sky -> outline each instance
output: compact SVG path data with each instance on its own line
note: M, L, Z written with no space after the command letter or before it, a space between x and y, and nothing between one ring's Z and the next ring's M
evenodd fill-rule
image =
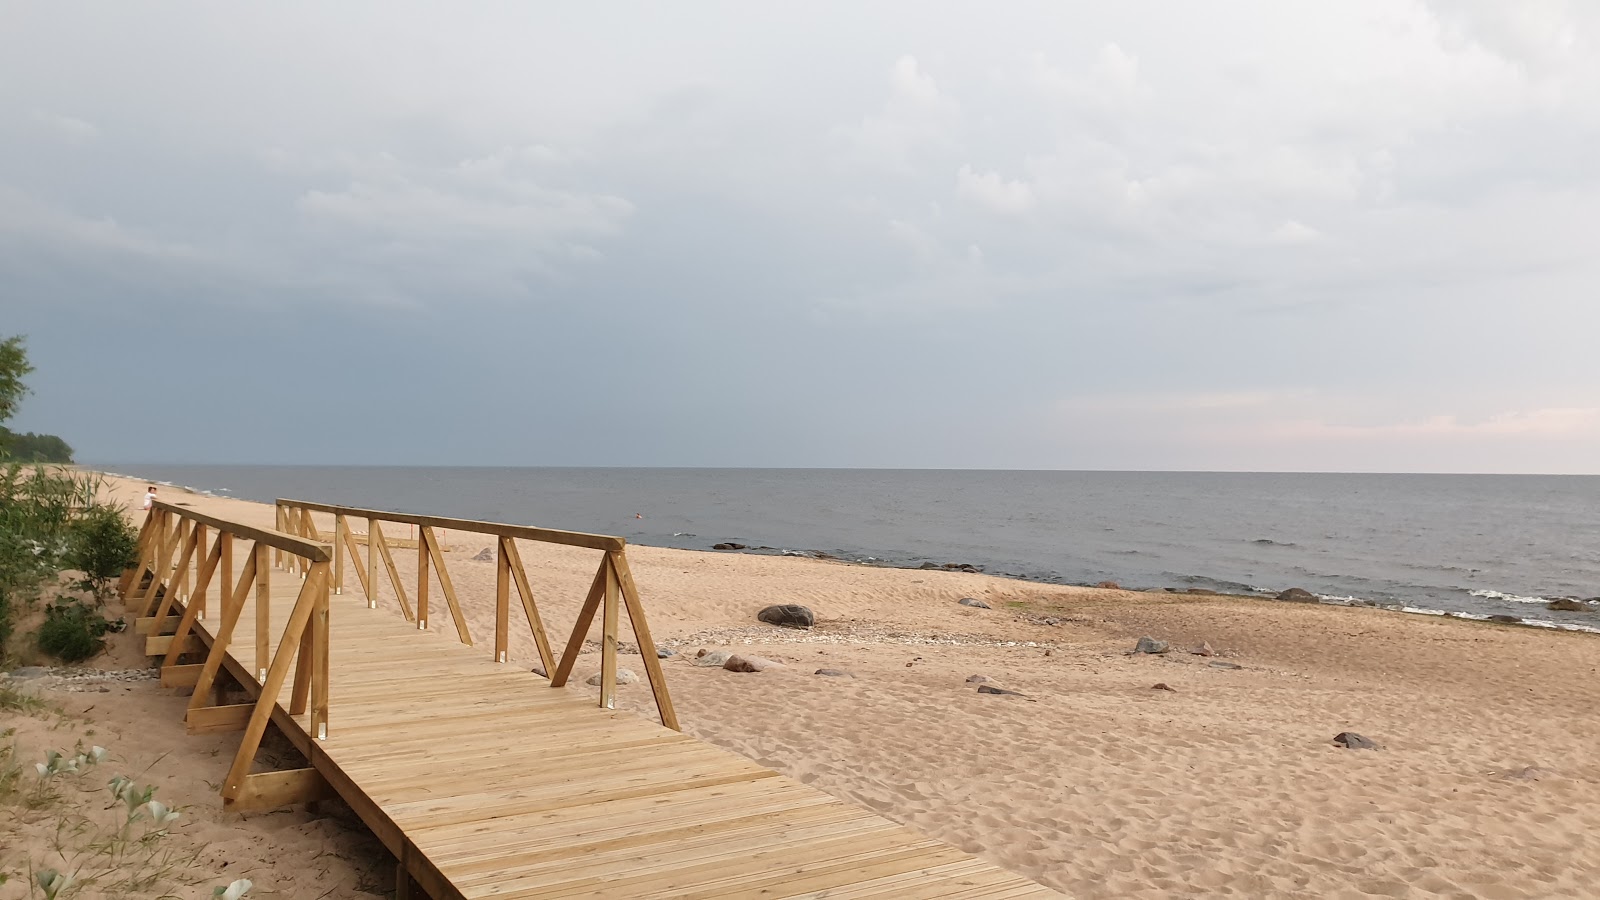
M1209 3L404 3L0 2L0 335L24 333L37 371L13 428L62 434L86 462L847 467L1600 473L1600 153L1600 4L1549 2L1216 0Z

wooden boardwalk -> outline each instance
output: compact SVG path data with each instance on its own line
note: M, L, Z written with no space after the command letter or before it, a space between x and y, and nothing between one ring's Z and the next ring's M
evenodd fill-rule
M360 589L320 597L327 619L300 623L301 640L279 661L279 636L297 633L293 619L310 584L327 575L325 563L301 576L275 570L263 594L257 573L229 597L214 598L209 618L187 615L189 637L167 636L186 611L176 589L164 622L144 618L152 653L169 653L164 682L208 685L202 663L173 663L185 653L203 653L247 692L271 692L273 667L314 676L306 688L281 677L270 702L212 706L197 691L189 725L193 731L246 730L258 709L307 756L309 769L273 774L247 759L237 771L256 771L249 807L262 808L338 793L399 860L401 897L415 886L434 898L729 898L1010 898L1058 896L1052 891L891 821L633 713L598 707L589 693L551 688L547 679L435 632L423 631L396 611L371 607ZM327 658L307 658L317 639Z

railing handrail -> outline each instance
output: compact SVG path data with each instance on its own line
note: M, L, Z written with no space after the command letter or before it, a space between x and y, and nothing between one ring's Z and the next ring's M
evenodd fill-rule
M626 540L622 537L467 519L433 516L279 498L276 504L349 517L379 519L383 521L477 533L619 553L626 547Z
M310 540L303 537L267 528L261 528L207 514L188 507L180 507L164 501L157 501L152 505L156 509L228 532L237 537L255 541L313 562L326 562L332 559L331 545Z

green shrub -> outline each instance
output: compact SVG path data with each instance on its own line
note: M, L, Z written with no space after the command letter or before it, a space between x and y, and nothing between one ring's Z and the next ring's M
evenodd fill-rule
M86 585L102 603L110 591L110 583L137 562L137 533L118 509L111 506L97 504L84 511L70 526L67 563L84 573Z
M36 636L39 648L44 652L66 662L76 662L87 659L100 651L104 644L104 635L110 631L120 631L123 623L109 621L97 611L83 603L65 598L59 598L57 603L47 605L45 621L40 625Z

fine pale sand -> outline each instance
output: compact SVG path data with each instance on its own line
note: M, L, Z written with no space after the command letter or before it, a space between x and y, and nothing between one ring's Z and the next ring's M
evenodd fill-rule
M631 547L628 552L657 643L681 651L663 664L684 730L1076 897L1582 897L1600 893L1600 637L1373 610L1049 586L971 574L871 568L817 560ZM597 553L523 543L520 550L558 653L593 574ZM452 531L446 560L475 640L492 642L495 564L470 559L492 541ZM155 690L149 713L170 719L150 736L178 756L208 754L227 739L182 737L180 701ZM757 675L690 666L698 648L735 648L784 663ZM164 500L271 527L271 507L163 490ZM754 621L759 608L793 602L815 609L819 626L810 633L775 629ZM297 812L282 819L217 820L216 828L304 833L318 824ZM309 864L303 836L275 852L283 873ZM621 704L653 716L649 689L642 683L620 688ZM1377 752L1340 749L1330 739L1344 731L1359 732L1384 746ZM513 654L528 666L537 660L525 624L513 618ZM1126 654L1143 634L1172 643L1165 656ZM1025 697L979 694L966 678L977 673ZM143 483L111 480L112 496L133 506ZM436 585L432 628L455 633ZM597 652L580 657L573 689L598 670ZM396 551L403 577L414 579L416 551ZM1219 653L1215 659L1183 652L1204 641ZM853 679L813 675L822 667L847 670ZM993 609L962 607L961 597L981 598ZM644 675L636 655L621 664Z

